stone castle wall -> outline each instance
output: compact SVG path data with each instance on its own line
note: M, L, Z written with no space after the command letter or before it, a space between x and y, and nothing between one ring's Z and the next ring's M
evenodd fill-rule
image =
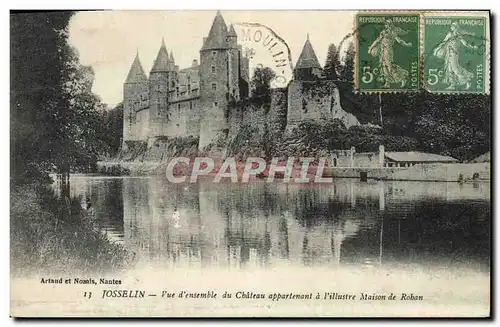
M132 132L140 140L152 139L150 143L162 137L198 137L200 150L215 139L223 139L230 143L244 128L246 134L255 135L255 140L280 140L286 131L290 131L292 127L303 121L312 120L328 120L339 119L348 127L360 124L355 116L346 112L341 108L338 90L334 82L329 80L313 81L292 81L287 88L272 89L270 102L266 97L244 99L231 104L226 104L225 108L209 106L212 101L220 101L224 104L223 94L227 89L227 85L217 84L217 89L224 88L218 92L203 99L202 95L210 92L205 88L213 82L207 79L201 87L202 91L199 97L184 99L170 103L168 111L168 122L159 124L154 130L156 135L152 135L151 125L154 121L151 116L151 109L138 110ZM350 161L350 156L339 155L337 159L337 166L347 166ZM212 52L207 52L205 60L221 60L216 53L212 59ZM372 164L367 162L368 167Z
M268 99L263 98L245 99L240 101L230 108L229 117L229 133L228 138L230 139L236 136L242 127L252 127L256 132L258 136L263 136L267 131L276 134L281 134L284 130L286 123L287 100L286 95L286 89L271 89L271 100L269 104Z
M149 91L148 84L146 81L141 83L128 83L124 84L124 95L125 95L123 103L123 137L124 141L134 141L143 140L138 132L138 131L142 131L141 123L142 125L142 117L137 118L137 113L146 109L148 109L149 103Z
M138 140L147 140L148 136L150 132L150 128L149 119L150 112L149 108L145 108L145 109L139 111L135 113L136 117L135 118L135 124L132 125L132 132L135 136L137 141Z
M161 136L174 137L194 136L198 136L200 127L199 124L199 119L200 115L199 110L200 105L199 102L199 98L191 98L191 99L182 101L174 102L169 105L168 116L168 122L161 125Z
M287 104L287 88L281 88L279 89L274 89L271 95L271 103L267 119L269 134L270 139L277 139L281 137L285 130L287 121L287 113L288 109Z
M340 97L338 89L334 81L329 80L307 81L292 80L288 87L288 100L287 127L292 127L303 121L310 120L327 120L340 119L348 129L351 126L360 124L355 116L343 110L340 104Z
M176 102L169 105L168 114L168 120L161 123L151 118L152 111L151 108L145 108L135 113L135 123L129 125L130 132L128 133L134 137L130 140L138 140L147 141L148 138L169 137L199 136L200 125L199 118L199 101L197 97L192 99Z

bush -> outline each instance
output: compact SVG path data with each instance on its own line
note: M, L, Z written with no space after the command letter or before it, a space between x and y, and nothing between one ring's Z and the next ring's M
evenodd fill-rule
M122 269L129 259L125 250L122 246L110 242L105 235L100 232L91 217L81 207L79 199L58 198L52 189L45 185L27 185L11 188L11 226L10 230L11 254L11 269L13 275L28 275L32 273L47 274L58 272L71 273L116 271Z

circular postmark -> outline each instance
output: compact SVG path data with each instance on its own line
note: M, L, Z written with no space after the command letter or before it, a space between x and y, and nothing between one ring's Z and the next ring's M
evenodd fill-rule
M293 76L293 68L291 52L286 42L274 31L269 27L260 23L244 22L234 23L235 29L240 44L243 48L243 52L250 63L250 70L260 67L269 67L277 74L271 82L271 87L275 88L280 87L286 87ZM250 77L253 71L250 71Z

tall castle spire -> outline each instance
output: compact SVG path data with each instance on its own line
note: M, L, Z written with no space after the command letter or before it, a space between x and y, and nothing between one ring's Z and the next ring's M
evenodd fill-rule
M132 64L127 77L125 83L139 83L147 81L147 77L144 71L139 58L139 54L137 50L136 56Z
M169 71L169 57L168 52L165 45L164 39L162 37L162 43L158 53L157 57L154 62L153 67L151 70L151 73L158 72L165 72Z
M228 32L227 26L224 20L220 11L217 11L217 15L214 19L213 23L207 38L203 45L201 51L205 50L218 49L223 49L227 48L227 40L226 40Z

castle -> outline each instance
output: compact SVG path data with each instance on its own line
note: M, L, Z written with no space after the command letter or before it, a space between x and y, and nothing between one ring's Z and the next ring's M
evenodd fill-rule
M124 149L135 142L147 143L149 148L156 140L164 138L193 136L199 139L198 145L200 150L217 139L219 135L227 136L231 119L229 109L230 104L248 97L250 88L249 59L243 54L241 45L237 45L237 35L233 25L227 26L220 12L218 11L207 37L203 37L203 44L200 50L200 62L193 60L191 67L181 69L177 66L172 52L168 53L166 46L163 40L157 56L148 78L143 69L137 53L124 84L123 115L123 145ZM348 125L357 124L357 118L344 112L340 106L338 90L333 82L324 80L327 91L319 100L313 94L306 94L304 83L321 80L323 73L308 36L294 70L294 79L289 83L287 99L288 123L309 119L327 119L336 115Z

